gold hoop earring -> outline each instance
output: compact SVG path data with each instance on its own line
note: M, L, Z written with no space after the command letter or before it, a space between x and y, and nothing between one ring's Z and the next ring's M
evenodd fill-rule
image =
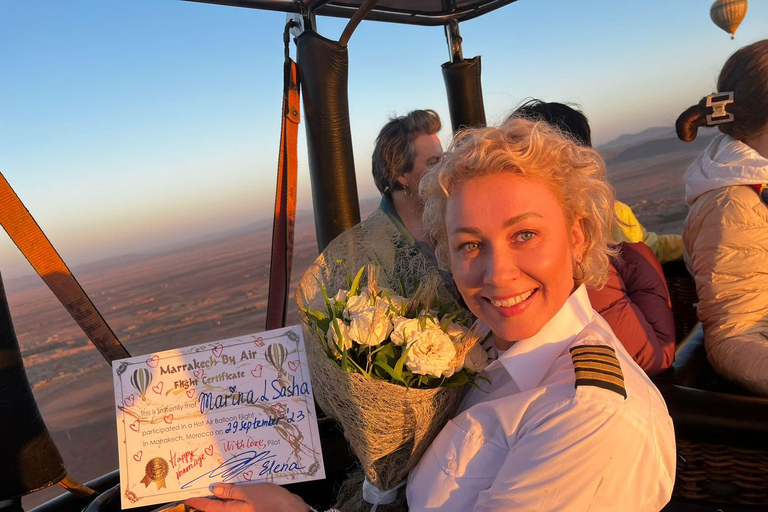
M579 260L576 265L576 268L580 270L581 275L578 277L574 276L573 279L576 281L583 281L586 277L586 269L584 265Z
M411 191L410 184L406 183L403 187L403 190L405 195L409 196L411 195Z

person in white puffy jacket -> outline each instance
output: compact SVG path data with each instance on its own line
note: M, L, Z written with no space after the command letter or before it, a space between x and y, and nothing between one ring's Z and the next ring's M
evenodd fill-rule
M739 50L728 59L718 79L718 92L702 99L700 103L686 110L677 120L677 134L684 141L694 140L698 126L717 125L721 132L686 171L686 200L690 207L683 234L686 264L695 279L699 298L698 317L703 322L708 359L719 374L754 393L768 396L768 40L761 40Z

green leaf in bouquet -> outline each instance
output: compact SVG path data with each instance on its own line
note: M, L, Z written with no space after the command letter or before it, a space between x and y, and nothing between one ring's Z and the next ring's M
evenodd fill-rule
M462 371L457 372L452 376L443 382L442 387L460 387L471 382L471 380L466 371L462 370Z
M327 292L325 285L318 279L317 281L323 296L325 304L327 309L328 315L331 319L335 318L335 313L330 299Z
M349 363L348 350L344 347L342 351L341 368L345 371L349 371L348 369Z
M360 287L360 283L365 267L361 267L351 284L349 292L349 296L355 296L359 294Z
M339 324L339 318L335 318L330 321L333 326L337 341L336 342L338 351L340 353L346 350L343 342L343 338Z
M398 379L394 372L392 368L384 362L378 361L374 361L373 366L375 368L379 368L385 371L388 376L393 380L399 382L403 382L402 379ZM385 378L380 380L386 380Z
M346 371L348 371L351 373L359 373L365 375L369 375L367 371L362 368L354 359L354 357L347 357L347 361L350 366Z
M390 295L388 291L384 289L382 289L381 293L386 300L388 301L389 305L389 311L396 314L400 314L398 308L395 308L392 302Z
M323 313L315 309L311 308L303 309L302 307L302 311L308 316L306 317L314 319L318 321L328 320L328 317Z
M325 335L328 331L330 327L331 322L331 318L324 317L323 319L315 320L315 323L318 330Z
M343 316L343 312L346 306L346 301L342 301L334 303L334 316L337 318L342 318Z
M461 310L456 310L450 314L442 318L441 324L441 328L443 332L447 332L447 330L451 322L460 314L461 314Z
M411 347L407 342L405 334L404 337L404 346L406 347L402 352L401 356L399 357L394 367L395 379L405 382L403 375L403 370L406 359Z
M416 386L420 388L435 388L439 387L444 384L445 379L441 377L436 377L429 375L419 375L418 377Z
M385 371L388 376L399 382L403 382L401 376L399 376L394 368L398 359L397 354L397 348L392 342L385 342L379 346L376 350L371 353L376 355L373 361L373 365ZM378 373L378 377L383 378L387 380L385 376Z
M489 393L491 389L490 387L491 383L490 379L484 376L477 374L474 379L470 379L469 385L470 385L485 393ZM482 381L488 384L487 390L485 389L478 384L477 381Z
M406 368L403 372L402 377L404 381L407 388L410 388L412 383L415 379L415 375L409 370Z
M452 307L450 304L443 304L439 307L437 316L441 319L451 311Z
M404 279L401 275L398 280L399 288L399 293L402 297L406 297L407 293L406 284Z

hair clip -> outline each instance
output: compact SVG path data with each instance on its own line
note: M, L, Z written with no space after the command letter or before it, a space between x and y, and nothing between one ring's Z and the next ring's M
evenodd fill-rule
M705 108L712 113L706 115L706 120L708 126L732 122L734 121L734 114L726 112L726 105L734 103L734 92L719 92L706 96Z

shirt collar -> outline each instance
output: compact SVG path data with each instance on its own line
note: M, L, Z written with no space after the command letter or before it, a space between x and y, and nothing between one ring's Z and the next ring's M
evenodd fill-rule
M382 196L380 204L380 209L387 215L389 219L397 229L406 242L412 245L417 245L417 241L406 227L394 206L390 192L385 192Z
M522 391L532 389L540 384L549 369L557 358L576 336L590 323L594 314L584 285L580 285L570 296L562 307L548 323L536 334L532 337L515 342L510 349L501 354L498 360L504 367Z

